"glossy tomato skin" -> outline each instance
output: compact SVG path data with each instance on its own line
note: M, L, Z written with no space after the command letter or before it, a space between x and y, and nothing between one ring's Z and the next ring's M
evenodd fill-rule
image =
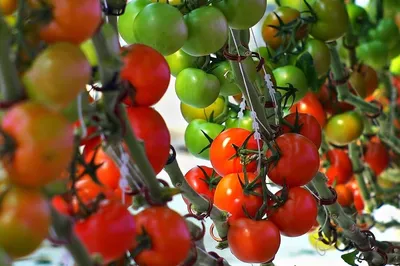
M247 218L240 218L230 224L228 232L228 242L231 252L241 261L247 263L262 263L270 261L274 258L280 247L281 239L279 230L273 222L264 220L257 221Z
M251 134L251 132L245 129L239 128L231 128L224 131L215 138L211 145L210 150L210 161L212 165L216 172L222 176L232 173L237 173L243 171L243 165L241 162L240 157L236 157L232 158L236 153L234 146L240 147L244 144L246 139L249 138L246 146L245 144L245 149L254 150L258 150L257 142L254 138L254 136L249 137ZM250 172L255 171L257 167L257 162L255 161L246 164L246 170Z
M354 200L352 191L347 187L343 184L340 184L335 187L335 188L337 195L337 200L340 205L344 207L348 207L352 205Z
M364 155L364 159L365 163L367 163L374 172L376 176L378 176L389 166L390 160L390 156L388 150L382 142L378 140L368 142L366 147Z
M127 107L126 109L129 122L135 135L139 140L143 141L146 154L156 174L158 174L164 167L169 157L170 145L170 134L166 124L163 118L155 109L148 107Z
M49 204L38 190L27 189L19 187L12 187L4 196L1 203L0 218L0 228L1 232L0 243L1 247L7 252L9 256L15 259L29 255L38 248L48 235L48 232L51 221Z
M352 163L348 155L344 150L338 149L333 149L328 151L326 155L327 159L330 163L330 166L327 168L326 175L328 179L328 185L332 185L333 183L340 184L346 184L352 178L353 174L353 170Z
M276 164L274 162L271 166L268 173L269 178L275 183L281 186L285 184L289 187L302 186L312 180L319 168L320 161L319 157L318 150L313 142L300 134L292 133L285 133L277 138L275 141L280 153L279 159ZM271 150L267 150L267 157L270 157L272 154Z
M290 112L292 113L296 113L296 108L299 113L304 113L309 114L315 117L320 124L321 127L325 127L324 126L326 122L326 114L321 104L318 100L317 96L310 92L308 92L302 99L291 107Z
M148 46L141 44L134 44L129 47L127 52L123 58L124 65L120 73L122 79L127 81L132 85L134 92L134 102L129 95L124 100L124 102L129 105L150 106L155 104L160 100L167 90L170 80L170 69L166 60L159 52Z
M16 149L11 160L4 158L3 165L8 173L11 181L16 184L29 187L39 187L47 184L55 180L61 175L62 171L68 167L73 153L73 132L72 125L68 123L62 115L48 109L39 104L28 101L15 105L9 109L3 118L2 123L2 129L14 139L16 145Z
M200 57L192 56L188 54L181 49L176 52L172 54L165 57L166 61L167 61L171 71L171 74L175 77L183 70L186 68L199 68L203 66L205 62L205 57Z
M252 217L254 217L261 206L263 202L262 197L244 192L239 179L243 182L245 181L244 177L244 173L230 173L232 174L225 175L217 185L214 197L214 205L223 210L229 212L231 216L228 218L229 223L233 222L239 218L247 217L245 212L243 210L244 207L248 213ZM256 173L247 172L248 181L250 182L254 181L257 177ZM258 194L262 193L260 185L255 190Z
M377 87L378 89L378 84L379 82L377 72L371 67L365 64L361 64L363 65L356 65L355 68L363 76L365 84L366 84L366 97L371 96L375 90Z
M217 179L212 180L212 178L218 178L213 169L209 167L205 166L196 166L187 172L184 177L188 184L199 194L208 198L213 201L216 187L217 183Z
M278 207L275 211L271 211L269 218L279 229L282 235L290 237L295 237L300 236L308 232L312 227L315 223L317 217L318 209L317 203L315 198L310 192L303 188L299 187L294 187L289 189L288 194L288 199L282 206ZM275 195L280 196L282 191L278 191Z
M158 206L156 207L150 207L135 215L136 227L136 234L137 236L142 234L144 229L152 241L151 249L145 249L135 257L135 261L139 266L152 265L156 265L175 266L180 264L188 257L192 244L190 232L186 224L185 219L176 212L164 206ZM133 238L134 242L132 249L137 247L138 243Z
M322 131L321 127L319 123L312 115L301 113L295 114L297 113L292 113L284 117L284 120L296 128L292 129L288 126L283 123L282 128L283 133L297 133L306 137L314 143L319 150L319 146L320 147L322 139Z
M109 263L123 256L126 251L130 249L137 230L135 220L125 206L115 201L106 201L101 203L99 208L96 213L85 219L77 222L74 226L74 230L76 234L90 253L92 254L99 253L102 257L104 263Z
M362 133L364 129L364 126L362 118L360 114L353 111L349 111L344 113L335 115L330 118L324 128L325 135L327 140L333 144L339 146L343 146L348 144L354 141L359 138Z
M327 75L328 72L330 68L330 64L331 60L330 53L328 46L322 41L315 39L313 39L309 38L306 43L306 51L310 53L313 59L314 66L318 76L320 78L326 75Z
M353 71L350 76L349 81L350 86L355 90L360 97L365 98L367 95L367 87L366 83L362 74L356 71Z
M273 70L273 74L276 80L277 86L282 87L289 87L289 83L290 84L297 89L294 102L298 102L305 96L308 91L308 86L307 79L303 71L295 66L288 65L286 66L280 67ZM277 89L284 95L286 92L283 90Z

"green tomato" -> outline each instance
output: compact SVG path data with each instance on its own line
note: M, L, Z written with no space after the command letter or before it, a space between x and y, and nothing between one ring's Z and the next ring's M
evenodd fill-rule
M368 65L369 65L377 70L382 68L385 67L388 62L389 53L387 45L386 45L382 42L378 40L376 40L369 42L360 44L356 49L356 54L359 59L359 60Z
M238 113L232 110L231 110L228 115L228 119L225 121L225 125L227 129L230 128L241 128L246 129L252 132L253 131L253 120L251 117L251 111L247 110L244 111L242 119L238 117Z
M136 17L133 26L134 35L137 42L150 46L165 56L172 54L179 50L184 44L188 37L188 28L186 25L182 15L177 8L167 4L159 3L153 3L144 7Z
M266 0L223 0L215 2L215 6L219 8L224 14L228 21L230 28L235 29L243 30L248 29L252 27L258 23L262 18L266 10L267 2Z
M208 74L204 71L200 69L190 68L186 68L179 73L176 79L175 87L178 98L184 103L194 107L200 108L204 108L212 104L217 98L219 94L220 90L220 83L218 79L215 75Z
M127 3L124 14L120 15L118 19L118 30L122 38L125 42L129 44L133 44L137 42L134 33L133 29L134 21L136 17L139 13L142 10L148 5L152 3L150 0L134 0Z
M379 40L389 47L389 49L393 47L396 43L398 39L399 34L399 30L394 20L390 18L383 18L379 23L375 29L370 31L369 33L370 37L374 39Z
M260 48L259 46L256 52L263 58L265 63L269 68L273 69L277 67L277 64L272 62L272 58L275 54L275 52L273 49L269 49L266 47L261 46Z
M85 55L87 59L92 67L96 67L98 64L98 60L95 48L93 43L91 39L88 39L88 40L81 44L80 47L82 51Z
M229 30L227 22L222 12L217 8L210 6L205 6L194 10L185 16L185 22L189 30L189 35L181 50L193 56L202 56L211 54L216 52L224 46L227 41Z
M211 72L211 73L217 77L220 82L221 85L220 90L220 94L224 96L230 96L239 94L241 91L234 78L234 76L229 62L228 61L224 61L220 63L218 63L215 67Z
M300 11L302 7L302 5L304 1L305 0L280 0L280 5L286 7L290 7Z
M313 59L315 69L319 78L326 75L330 68L330 64L331 60L330 52L328 46L323 42L319 40L309 38L306 43L306 51L310 53Z
M308 87L307 80L302 70L292 65L284 66L273 70L273 74L275 78L278 87L289 87L288 83L298 90L296 94L294 103L300 101L305 95L308 91ZM283 90L278 89L283 96L287 92Z
M225 101L224 97L221 96L216 99L213 103L205 108L196 108L181 102L180 107L181 113L184 119L189 123L193 120L196 119L200 119L209 121L212 113L214 119L221 115L224 112L225 108Z
M350 23L353 31L353 34L358 35L360 35L365 24L369 22L369 18L368 14L364 8L358 5L351 3L350 3L346 5Z
M224 126L217 124L208 122L204 120L198 119L194 119L196 120L191 121L187 127L185 131L184 140L185 138L185 145L189 152L196 157L202 159L209 160L209 148L205 148L210 145L210 142L206 136L206 135L212 139L214 139L224 130Z
M348 144L358 139L361 135L363 133L364 127L362 116L358 113L354 111L350 111L335 115L330 118L326 124L324 128L324 132L327 140L331 143L338 146L343 146Z
M198 57L192 56L186 53L181 49L176 52L172 54L165 57L170 68L171 74L175 77L183 70L186 68L198 68L202 66L205 62L206 58L204 57Z
M400 53L398 56L391 61L390 68L391 73L395 75L400 75Z

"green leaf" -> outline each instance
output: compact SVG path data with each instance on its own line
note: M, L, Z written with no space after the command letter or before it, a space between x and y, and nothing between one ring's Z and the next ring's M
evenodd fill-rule
M341 257L346 263L352 266L359 266L354 262L356 261L356 257L359 253L359 251L357 250L353 250L355 251L342 255Z
M307 78L308 84L310 88L313 92L317 92L320 88L320 82L318 78L318 75L315 69L313 59L310 53L306 52L301 55L300 55L296 61L296 67L300 68L303 72Z

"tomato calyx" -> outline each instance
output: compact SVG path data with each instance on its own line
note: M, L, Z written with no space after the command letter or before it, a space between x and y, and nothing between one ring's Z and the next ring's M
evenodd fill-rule
M281 90L285 91L285 92L282 96L283 106L282 108L289 108L289 109L293 106L296 96L296 94L299 90L292 85L293 84L288 83L287 85L289 86L285 87L277 86L274 88ZM288 102L291 97L292 101L290 105L288 106Z
M230 157L229 160L231 160L238 157L240 158L240 162L243 166L245 169L245 166L255 160L258 155L258 150L254 150L248 149L246 148L250 139L254 134L256 132L252 131L246 138L241 146L238 146L234 144L231 144L235 151L235 154Z
M141 230L142 230L141 234L139 234L136 236L136 240L138 244L136 248L130 252L132 253L130 255L132 259L133 258L137 257L142 251L152 249L152 241L149 234L147 233L146 229L142 226Z
M200 154L207 150L208 148L209 150L211 146L214 139L209 136L204 130L200 130L205 137L209 143L208 145L203 148L200 152L197 153ZM223 132L225 129L225 127L224 127L221 132Z
M0 137L1 141L0 150L0 157L9 157L6 159L12 160L14 153L17 147L17 144L15 140L8 134L1 129L0 130Z
M238 173L237 177L239 182L245 195L252 195L261 197L262 195L256 192L255 193L255 189L261 187L260 176L256 178L252 181L250 182L247 175L247 171L243 172L244 176L243 177L244 181L242 181Z
M209 190L211 190L215 189L219 182L222 178L222 177L218 175L214 169L213 170L211 175L208 175L204 169L203 167L198 165L197 167L200 169L204 176L204 178L200 178L200 180L201 180L207 184L209 188Z

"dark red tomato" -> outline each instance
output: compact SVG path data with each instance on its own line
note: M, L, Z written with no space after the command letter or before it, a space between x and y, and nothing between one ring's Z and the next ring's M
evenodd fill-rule
M339 102L337 98L337 94L335 89L334 88L332 89L327 86L327 84L324 84L321 88L317 95L317 97L321 103L326 113L331 115L341 113L347 111L353 110L354 106L344 102Z
M364 155L364 159L365 163L367 163L374 172L376 176L380 175L388 166L390 161L390 156L388 150L384 144L378 139L374 139L376 140L371 140L366 146L365 152Z
M148 46L141 44L132 44L125 52L125 56L123 57L124 65L121 70L120 74L122 79L128 81L132 86L132 92L134 99L133 103L129 94L124 100L125 103L129 105L149 106L153 105L159 101L165 93L168 87L170 80L170 69L166 60L159 52Z
M135 215L136 227L136 238L130 239L134 242L131 250L135 249L138 245L137 239L139 235L147 234L151 241L151 248L142 250L134 259L138 265L155 265L172 266L179 265L188 257L192 244L190 232L187 226L185 219L176 212L164 206L159 206L155 207L150 207Z
M300 113L304 113L309 114L315 117L320 124L321 128L325 125L326 121L326 114L322 106L317 97L317 96L310 92L309 92L298 102L291 107L290 110L291 113L296 113L296 109Z
M296 187L288 189L288 198L286 202L275 210L273 210L269 213L268 218L278 227L281 232L281 234L290 237L295 237L300 236L308 232L312 228L315 223L317 216L318 210L317 201L311 193L305 189L300 187ZM276 193L277 196L281 196L282 190Z
M103 201L96 213L95 213L86 219L76 222L74 226L74 230L77 236L91 254L99 253L102 257L103 263L107 264L123 256L132 246L133 239L135 238L136 230L135 220L125 206L115 201Z
M163 118L155 109L147 107L128 107L126 108L128 118L133 131L137 138L144 142L144 146L146 154L156 174L157 174L162 170L166 163L169 156L170 146L170 134L166 124Z
M353 195L353 193L350 188L343 184L340 184L335 187L335 188L337 195L337 201L340 205L344 207L348 207L352 205L354 200Z
M243 209L244 207L248 214L253 218L263 203L262 197L255 195L250 194L256 192L261 195L262 191L259 181L258 184L255 188L247 188L243 189L239 180L239 179L243 182L245 181L244 177L244 173L233 173L227 175L223 177L217 186L214 197L214 204L219 208L230 213L229 222L232 222L238 218L247 217ZM257 176L256 174L248 172L247 175L248 181L251 182L255 180Z
M187 172L184 177L190 186L199 194L206 197L211 200L215 199L214 198L215 189L221 177L217 175L213 169L209 167L205 166L196 166Z
M331 185L336 181L336 184L344 184L348 182L353 176L353 172L352 163L348 155L344 150L338 149L332 149L327 152L326 157L330 164L331 165L327 168L326 175L328 179L328 184Z
M320 163L318 151L314 143L302 135L294 133L285 133L277 138L275 141L280 154L279 159L276 163L272 163L268 173L269 178L275 183L282 186L285 184L289 187L302 186L310 182L318 171ZM270 149L267 152L267 157L271 157L272 153Z
M214 139L210 148L210 161L212 165L216 172L222 176L233 173L243 172L243 165L240 157L236 156L237 152L234 146L241 147L244 143L247 138L248 138L247 144L245 148L251 150L255 150L255 154L258 148L257 143L253 136L249 137L251 132L245 129L239 128L231 128L226 130L221 133ZM256 170L257 166L257 161L252 161L246 165L246 169L248 172L252 172ZM262 145L261 141L259 145Z
M322 131L321 127L319 123L314 116L307 114L301 113L295 114L297 113L292 113L284 117L284 119L288 123L294 127L292 128L282 123L282 129L284 133L297 133L302 135L306 137L312 141L318 149L320 147L322 139Z
M264 220L257 221L247 218L241 218L231 223L227 235L229 247L234 256L243 262L248 263L263 263L272 260L275 256L279 249L281 240L279 230L273 222Z

